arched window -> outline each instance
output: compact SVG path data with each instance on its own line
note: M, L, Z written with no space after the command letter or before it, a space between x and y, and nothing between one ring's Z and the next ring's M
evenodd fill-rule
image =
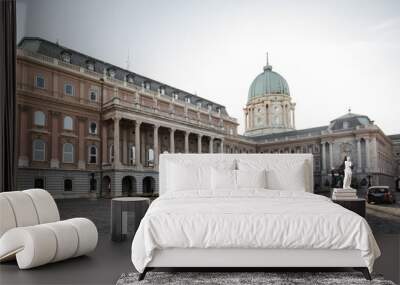
M90 122L89 127L89 133L92 134L97 134L97 123L95 122Z
M64 119L64 123L63 125L65 130L73 130L73 119L69 116L65 116Z
M45 126L45 114L41 111L35 111L34 114L34 125L39 126Z
M72 143L65 143L63 146L63 162L66 163L73 163L74 161L74 147Z
M44 161L45 159L45 143L43 140L39 139L35 139L33 142L33 160L36 161Z
M97 147L94 145L93 145L89 147L89 163L97 164L95 163L97 163Z
M113 163L114 161L114 145L112 145L114 144L110 145L109 150L109 159L110 163Z

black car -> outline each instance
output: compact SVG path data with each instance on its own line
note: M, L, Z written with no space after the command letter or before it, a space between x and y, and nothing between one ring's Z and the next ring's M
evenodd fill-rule
M396 201L395 194L390 189L388 186L373 186L368 189L366 199L368 203L396 203Z

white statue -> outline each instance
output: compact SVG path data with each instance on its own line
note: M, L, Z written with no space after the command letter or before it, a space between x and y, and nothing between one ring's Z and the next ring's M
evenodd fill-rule
M345 166L344 175L343 185L343 189L352 189L350 185L351 185L352 175L352 171L351 166L352 168L352 163L350 159L350 156L347 156L346 159L345 163L344 161Z

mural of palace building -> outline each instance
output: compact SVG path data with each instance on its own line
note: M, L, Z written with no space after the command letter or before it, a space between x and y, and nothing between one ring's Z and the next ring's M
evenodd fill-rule
M228 114L225 106L160 82L40 38L23 38L17 51L18 157L17 189L37 187L47 189L56 197L115 196L158 192L158 156L162 152L181 153L253 153L260 152L283 153L312 152L314 156L315 188L329 187L331 182L331 170L339 166L346 154L350 154L356 166L355 175L361 186L369 179L374 184L394 184L399 178L400 135L387 136L366 116L349 113L332 121L329 125L305 130L295 130L295 104L291 102L289 87L285 79L273 70L269 63L251 85L245 113L245 136L237 133L238 122Z

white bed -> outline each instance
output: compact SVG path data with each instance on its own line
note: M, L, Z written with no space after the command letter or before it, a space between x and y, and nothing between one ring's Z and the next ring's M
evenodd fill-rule
M160 158L160 197L154 201L142 221L132 243L132 262L143 278L147 270L156 267L347 267L361 268L367 279L375 260L381 254L366 220L320 195L312 194L313 185L312 154L163 154Z

